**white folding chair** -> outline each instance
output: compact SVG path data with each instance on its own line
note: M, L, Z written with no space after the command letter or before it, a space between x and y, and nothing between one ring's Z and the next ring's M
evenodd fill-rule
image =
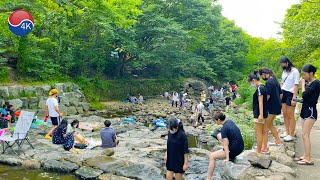
M23 144L25 140L29 143L30 147L31 147L34 149L28 138L28 133L30 129L35 113L36 112L21 111L21 113L15 127L14 134L13 132L12 136L0 136L0 141L2 141L3 150L3 154L9 148L17 155L19 155L22 148ZM12 148L16 143L18 146L18 151L16 151Z

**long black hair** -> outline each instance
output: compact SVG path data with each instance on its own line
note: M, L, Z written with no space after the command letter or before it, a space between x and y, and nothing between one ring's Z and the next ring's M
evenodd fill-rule
M279 63L288 63L288 68L287 66L286 71L291 71L293 66L294 67L295 67L289 59L288 57L284 56L282 56L279 61Z
M264 74L269 74L271 77L275 78L273 71L267 68L262 68L258 70L258 71L260 75L260 76Z
M63 120L61 121L59 126L57 128L58 130L62 130L64 128L68 126L68 120L64 118L65 119L61 119Z
M77 124L76 128L80 127L79 126L79 120L76 119L72 121L74 122L71 123L71 125L73 128L75 124Z
M312 72L314 76L315 74L315 73L317 70L318 69L314 66L310 64L306 64L308 65L304 65L301 70L304 72L311 73Z
M179 130L177 131L181 130L184 131L184 129L182 123L182 122L175 118L171 118L173 119L170 119L168 126L168 127L170 130L177 129Z
M258 81L260 80L259 76L259 72L256 70L248 76L248 82L250 82L254 79Z

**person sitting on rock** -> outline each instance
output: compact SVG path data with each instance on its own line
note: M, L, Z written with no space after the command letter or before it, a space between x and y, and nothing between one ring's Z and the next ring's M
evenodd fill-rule
M209 160L208 171L207 180L212 180L213 178L213 174L216 164L216 160L219 159L224 159L224 163L228 162L230 159L234 159L240 154L241 154L244 149L244 143L240 130L235 123L231 120L226 120L225 122L226 117L222 112L219 112L215 113L214 118L215 122L219 125L223 125L221 129L221 133L217 133L217 139L223 144L224 148L220 150L211 153L209 157L210 161Z
M13 105L8 105L7 110L9 116L10 114L11 119L11 123L14 123L16 120L15 114L14 107Z
M76 130L79 126L79 120L76 119L74 120L69 124L68 124L67 128L67 132L68 134L70 133L74 133L74 135L75 143L84 144L88 146L88 142L81 134L76 131Z
M182 180L182 176L185 171L187 170L188 166L188 153L189 153L187 137L185 132L181 126L179 120L175 119L171 119L168 126L169 128L168 138L167 143L167 151L164 157L164 159L166 163L167 172L166 177L167 180L172 180L173 178L174 173L175 175L175 179L178 180Z
M116 147L116 146L118 143L117 137L115 132L113 128L109 127L111 126L111 122L108 120L107 119L104 123L106 127L105 129L104 129L100 132L102 143L101 147L104 148L111 148Z
M8 121L8 127L10 127L11 123L12 116L10 114L7 110L7 106L8 105L4 104L2 109L1 110L1 115L2 119L4 119Z
M76 151L74 148L74 136L75 131L69 132L68 134L68 123L67 119L62 119L61 123L60 124L57 128L54 129L53 136L52 140L53 144L62 144L65 150L69 151L70 150Z

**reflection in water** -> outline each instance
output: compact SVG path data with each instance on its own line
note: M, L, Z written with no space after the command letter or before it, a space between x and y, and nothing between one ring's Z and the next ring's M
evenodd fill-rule
M37 170L25 169L21 167L12 166L4 165L0 164L0 180L46 180L50 179L55 180L76 180L76 178L74 175L70 174L65 174L46 172L41 170Z
M209 145L208 147L207 143L203 143L199 141L197 136L189 135L187 136L188 140L188 144L189 148L199 148L203 149L210 150Z

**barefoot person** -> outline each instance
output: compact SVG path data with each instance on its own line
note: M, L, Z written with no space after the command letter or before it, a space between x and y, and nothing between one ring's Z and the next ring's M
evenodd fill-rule
M211 153L209 157L210 159L209 163L208 170L207 180L212 180L213 178L213 174L216 164L216 160L219 159L224 159L224 163L228 162L230 159L234 159L240 154L241 154L244 149L244 143L240 130L232 120L226 120L225 122L226 117L222 112L219 112L215 113L214 118L215 122L219 125L223 125L221 129L221 133L217 134L217 139L222 143L224 148L220 150Z
M317 69L312 65L309 64L302 67L302 73L301 85L302 91L302 99L303 97L302 107L300 115L302 124L302 134L304 149L304 153L302 157L298 158L295 159L299 165L312 165L314 164L312 160L311 159L311 151L310 132L314 124L317 119L317 110L316 105L318 102L318 100L320 92L320 81L315 79L315 73ZM307 88L306 86L306 82L308 82Z
M255 93L253 95L253 108L254 122L254 126L256 134L257 149L256 150L257 153L269 153L266 151L262 151L263 133L264 126L265 122L265 120L268 116L267 103L267 91L265 87L260 81L258 71L254 71L253 73L249 75L248 80L251 84L251 85L255 87L256 89Z
M49 92L49 96L51 96L47 99L45 109L46 116L49 116L51 120L53 126L50 131L46 134L45 139L52 139L51 136L54 130L58 127L60 119L61 116L62 118L62 114L59 109L58 104L57 96L58 92L57 89L53 89Z
M263 80L267 81L266 82L267 98L268 116L264 125L263 134L263 140L262 151L267 152L268 150L268 134L269 130L270 130L274 138L274 142L276 146L281 144L281 140L280 139L277 131L273 124L274 119L277 115L281 114L281 103L282 91L279 83L273 73L271 69L263 68L259 70L259 73Z
M282 78L282 88L283 92L282 103L282 108L283 116L286 130L283 134L279 135L287 142L295 140L294 139L296 125L296 121L294 117L294 113L296 104L297 103L291 99L293 99L297 97L298 93L300 76L299 72L294 66L288 58L284 56L280 59L280 63L283 69Z
M189 154L187 137L183 129L183 125L182 127L177 119L171 119L169 122L169 130L167 144L167 151L164 158L166 163L167 172L166 177L167 180L172 180L175 173L175 179L178 180L182 180L182 176L187 169L188 167L188 152Z

